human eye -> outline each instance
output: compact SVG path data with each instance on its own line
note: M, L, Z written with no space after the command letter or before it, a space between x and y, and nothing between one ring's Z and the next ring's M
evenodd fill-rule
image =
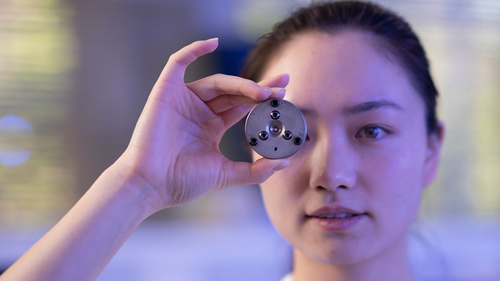
M373 126L369 125L371 126L367 126L363 127L360 131L358 131L355 137L358 138L377 139L381 138L382 137L387 134L388 134L388 131L378 126Z

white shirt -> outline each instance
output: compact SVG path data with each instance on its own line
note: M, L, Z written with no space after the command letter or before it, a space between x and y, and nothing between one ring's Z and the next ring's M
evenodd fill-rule
M280 281L293 281L293 277L292 273L289 273L283 277Z

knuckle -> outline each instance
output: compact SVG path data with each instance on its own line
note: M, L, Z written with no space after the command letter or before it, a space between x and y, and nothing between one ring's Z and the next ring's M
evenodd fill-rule
M239 85L238 83L237 89L238 93L243 94L245 93L244 86L244 84L240 83Z
M256 177L257 184L258 183L262 183L266 181L270 176L268 173L262 173Z
M214 74L213 77L216 81L217 80L224 78L225 75L224 75L220 73L216 73L218 74Z
M244 80L239 83L239 89L241 93L245 93L249 94L253 92L254 91L251 91L256 89L253 81Z
M168 61L169 62L174 63L178 63L178 54L177 52L175 53L170 55Z
M270 175L266 174L268 173L263 173L257 170L255 166L256 165L251 165L250 168L249 173L251 176L252 182L257 183L262 183L267 180L267 179Z
M214 79L213 85L214 89L215 92L217 96L222 94L223 92L222 88L221 87L220 83L218 79Z
M252 92L259 91L262 89L262 86L261 86L253 81L249 80L247 80L245 84L246 88L247 86L248 91ZM254 91L251 91L252 90Z
M169 57L169 60L175 60L176 56L177 56L178 52L174 52L176 53L172 53Z
M238 98L237 100L236 96L230 96L229 103L230 107L232 107L236 106L240 104Z
M187 56L185 57L188 57L189 56L191 60L195 60L195 59L200 56L192 49L188 49L187 52Z

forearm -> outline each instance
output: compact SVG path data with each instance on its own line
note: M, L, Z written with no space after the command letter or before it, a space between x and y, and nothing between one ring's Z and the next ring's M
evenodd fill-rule
M104 172L88 191L66 215L42 238L1 276L0 280L94 280L129 236L141 222L155 211L151 209L150 196L131 184L123 173L113 166Z
M219 144L223 133L243 117L253 105L270 98L282 99L285 93L283 88L288 84L289 75L280 75L257 83L241 78L223 75L215 75L190 83L188 87L184 82L185 68L198 57L214 51L218 44L217 38L193 43L172 55L156 84L139 119L128 147L124 154L108 169L101 176L73 208L52 229L1 276L0 280L92 280L97 276L137 226L146 218L159 209L188 203L210 192L231 186L261 183L275 172L289 165L289 160L258 159L255 163L231 162L220 153Z

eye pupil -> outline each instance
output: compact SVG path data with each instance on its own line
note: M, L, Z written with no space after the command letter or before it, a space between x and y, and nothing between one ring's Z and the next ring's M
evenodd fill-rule
M377 136L379 132L378 129L380 128L374 127L368 127L367 129L366 127L365 133L368 138L373 138L377 137Z

